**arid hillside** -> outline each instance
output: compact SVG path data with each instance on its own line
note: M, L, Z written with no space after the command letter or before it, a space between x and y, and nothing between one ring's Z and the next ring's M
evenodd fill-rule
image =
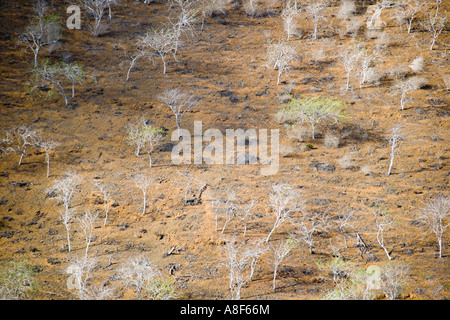
M232 0L84 1L49 0L45 5L42 1L0 1L0 257L0 297L8 299L270 299L293 300L340 299L449 299L450 228L438 228L449 223L449 93L450 87L448 1L338 1ZM241 129L249 135L254 128L259 145L273 152L278 145L276 174L264 175L261 170L269 167L260 150L252 159L252 138L236 139L248 151L245 164L236 164L239 153L225 154L235 160L232 164L225 161L210 163L215 154L203 152L203 161L176 164L171 155L178 146L176 113L181 116L180 128L192 138L192 152L211 146L205 131L216 132L215 145L227 146L226 131ZM32 279L16 291L6 286L6 280L22 272ZM68 29L69 5L80 6L80 29ZM98 30L88 6L105 4ZM270 134L266 145L260 138L265 129ZM178 89L179 97L169 96L169 89ZM137 155L138 141L144 141Z

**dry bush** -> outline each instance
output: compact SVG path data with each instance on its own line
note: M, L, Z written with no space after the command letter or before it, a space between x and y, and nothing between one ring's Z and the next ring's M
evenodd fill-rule
M338 161L339 165L342 169L351 169L355 168L355 162L352 156L348 153L347 153Z
M388 47L392 45L393 38L386 32L380 32L382 33L378 33L378 34L375 41L375 49L378 51L385 51Z
M421 56L418 57L412 61L412 62L409 66L414 73L419 73L423 71L424 67L424 58Z
M446 74L442 75L442 78L444 83L446 87L446 90L449 91L450 91L450 76L449 74Z
M341 0L340 6L337 15L336 15L338 19L343 20L345 20L351 18L354 14L356 10L356 8L354 0Z
M296 153L296 149L294 147L287 145L280 145L280 147L279 151L282 157L288 157L292 156Z
M358 33L361 29L363 26L363 20L359 17L354 16L349 19L349 20L345 22L345 26L340 35L341 37L347 35L351 35L352 37L356 37Z
M379 85L383 77L384 79L385 74L381 71L375 69L375 67L371 67L367 69L365 79L365 83L367 83L375 85Z
M297 142L302 142L309 137L310 133L310 131L307 127L303 126L295 126L288 130L287 133L287 137L290 139L294 139L299 141Z
M370 165L364 165L361 167L361 171L364 175L373 176L373 174L374 174L372 169Z
M201 10L203 19L206 17L211 17L215 15L222 14L227 14L228 12L228 7L232 1L233 0L202 0L201 6Z
M340 137L332 133L329 133L329 132L325 134L324 141L324 147L327 149L337 149L339 146L340 141Z
M320 49L316 49L310 52L310 64L318 64L326 62L328 56L327 55L326 51L322 48Z

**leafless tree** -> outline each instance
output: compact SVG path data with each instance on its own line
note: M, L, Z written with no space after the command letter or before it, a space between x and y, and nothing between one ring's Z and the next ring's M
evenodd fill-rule
M324 0L318 0L306 5L305 9L308 14L313 18L314 24L314 30L313 39L317 40L317 36L319 21L326 19L325 18L324 11L328 4L328 1Z
M367 28L369 29L373 28L376 20L380 17L383 10L389 8L391 8L395 3L394 1L390 0L381 0L376 3L372 15L368 20L367 24Z
M406 23L408 33L411 33L412 29L412 24L417 14L424 9L425 3L419 0L403 0L397 3L398 8L395 12L395 15L401 25Z
M169 53L172 53L175 59L176 48L179 46L179 39L176 30L174 30L173 26L165 25L158 28L153 28L147 31L147 32L140 40L140 44L144 50L149 50L153 51L156 55L160 57L163 63L163 74L166 74L166 58Z
M389 168L387 173L388 177L391 174L394 161L395 151L396 147L397 148L400 141L405 139L403 131L404 131L402 124L398 124L392 128L390 132L390 137L389 141L391 145L390 161Z
M179 40L184 32L189 31L192 36L194 35L194 25L197 21L197 17L199 4L197 0L171 0L174 5L179 9L174 23L172 23L176 35L175 38L177 39L174 50L174 54L176 54L178 49L179 44Z
M254 216L252 212L256 206L255 202L252 199L249 203L245 204L237 204L236 206L236 210L237 210L236 214L239 220L243 223L244 227L244 231L243 234L244 238L246 236L248 220L252 218Z
M43 66L37 68L34 70L38 83L33 87L31 91L37 88L43 84L47 85L51 88L53 92L57 92L61 95L65 102L66 108L69 104L69 101L66 92L64 88L64 81L69 79L66 74L63 63L58 63L52 64L48 61L47 61L41 65Z
M427 230L432 231L436 236L438 240L439 252L439 257L442 258L443 237L446 229L450 224L448 220L450 216L450 198L441 194L437 198L429 200L426 205L421 211L419 218L424 224Z
M80 0L80 4L91 14L94 20L93 26L91 27L91 31L94 37L99 36L103 29L101 24L105 9L110 8L110 6L115 0Z
M45 158L47 165L47 178L49 178L50 168L50 152L59 146L60 146L60 143L51 139L48 139L44 140L40 140L37 145L43 149L44 149L45 154Z
M277 274L279 267L285 258L295 246L295 241L291 239L286 239L288 240L281 241L276 245L271 245L271 250L273 254L273 264L274 268L273 281L273 290L275 293L276 289L276 280Z
M72 98L76 97L75 96L75 83L77 83L82 84L86 79L86 74L84 70L83 66L75 62L71 62L73 63L63 63L61 67L64 74L66 78L67 78L71 81L72 87Z
M39 145L40 140L41 140L39 132L28 127L23 125L21 125L7 131L5 135L0 141L1 145L2 145L0 150L5 153L14 152L20 153L20 157L18 165L20 166L26 154L27 147L30 146Z
M120 270L121 277L125 282L126 286L134 287L138 295L138 299L140 300L143 294L143 290L148 282L152 280L156 277L160 276L160 272L155 266L153 262L148 258L144 256L137 257L131 258L126 261Z
M299 15L299 11L295 5L289 1L286 3L286 7L282 10L281 17L283 19L284 23L284 28L287 35L287 41L291 40L290 39L291 34L295 33L297 24L296 23L296 19Z
M430 51L433 50L436 40L441 33L444 29L447 23L448 19L444 16L445 17L438 16L436 11L436 16L431 15L433 14L428 14L428 17L421 23L424 28L429 32L430 32L432 40L431 39Z
M80 300L85 300L89 298L88 280L92 277L92 272L97 263L94 259L85 257L82 258L76 257L70 259L71 260L69 265L66 270L67 273L71 275L67 281L67 285L69 289L76 289L77 295Z
M328 217L325 213L319 212L314 212L310 213L303 213L299 218L294 221L295 231L295 237L298 241L302 242L308 246L309 252L310 254L314 254L313 249L315 248L314 235L319 231L328 231L329 224L328 221Z
M348 248L347 237L348 229L353 229L355 228L353 224L351 222L354 218L354 213L353 211L349 211L345 209L342 209L338 215L337 215L335 220L333 221L332 228L341 235L343 236L345 244L345 248Z
M38 68L38 54L41 48L45 46L56 44L59 40L61 36L61 29L53 17L48 17L45 15L48 7L45 1L38 0L34 6L34 10L37 19L33 19L19 36L18 44L23 43L30 48L34 55L34 67Z
M145 141L142 136L142 135L139 134L143 127L147 125L147 121L143 118L141 118L136 120L136 121L132 123L128 123L126 127L127 133L127 137L126 139L129 144L136 146L136 155L139 156L142 148L145 146Z
M356 46L352 46L354 47L346 48L340 51L340 55L342 63L344 67L347 79L346 84L346 91L349 91L350 85L350 76L353 71L358 65L360 61L362 53L362 51Z
M71 209L67 210L61 210L60 213L60 219L65 227L66 231L67 241L68 245L68 249L69 253L71 250L70 233L71 225L74 215L74 211Z
M215 217L216 231L217 233L218 221L219 216L223 216L225 220L222 229L221 233L223 234L229 222L233 220L236 216L237 211L236 200L236 193L232 191L227 194L226 199L222 199L218 198L213 200L211 204L212 208L215 213Z
M198 100L196 96L188 94L184 92L177 88L173 88L164 91L158 98L163 102L165 107L169 108L174 114L178 132L178 136L181 137L181 122L182 118L187 112L196 107Z
M82 214L79 218L79 222L81 229L82 229L86 244L85 255L86 260L88 256L88 251L90 244L93 240L93 232L95 227L95 223L98 217L98 213L96 212L91 212L90 210L86 210L83 215Z
M229 276L229 286L231 298L233 300L239 300L241 296L241 290L247 281L246 271L249 265L248 258L243 249L245 248L245 244L238 241L234 236L229 239L225 240L225 244L224 249L226 255L224 263L228 270Z
M304 202L300 199L297 191L293 188L289 186L281 184L272 184L272 192L269 197L270 208L272 212L276 218L274 225L272 229L268 235L265 241L268 242L273 232L282 224L287 221L291 221L292 215L296 212L303 210Z
M82 179L75 171L71 170L66 173L61 179L55 181L53 185L48 190L48 194L54 194L56 199L62 202L64 207L65 211L69 211L70 207L70 202L72 201L75 192L77 188L81 183Z
M395 263L391 262L387 262L381 267L380 274L380 284L381 290L385 295L388 300L394 300L398 298L403 290L404 290L407 283L407 278L410 270L409 266L401 262Z
M411 92L416 90L422 86L423 84L423 79L422 79L418 77L413 77L411 78L405 79L401 79L396 81L392 88L395 95L399 95L400 96L400 100L401 110L404 110L404 108L407 102L407 95Z
M99 181L94 181L93 184L96 189L100 192L103 198L104 209L105 211L105 217L103 225L106 226L108 215L110 208L110 202L112 198L113 195L111 191L111 187L102 183Z
M141 190L143 195L143 209L142 214L145 214L146 208L146 199L147 191L150 186L151 183L155 181L155 179L147 177L147 176L141 174L137 174L132 177L132 178L134 182L135 186Z
M386 211L382 210L376 210L374 213L375 220L375 224L377 228L377 241L381 247L385 252L389 260L393 260L389 253L385 245L384 236L385 231L389 230L394 221L390 215Z
M184 204L188 204L190 200L199 201L200 194L201 190L205 187L206 183L203 179L198 178L194 177L187 169L184 171L179 171L177 172L179 176L180 176L182 180L181 184L185 191L184 198ZM189 197L193 197L195 199L189 199ZM217 224L216 226L216 232L217 230Z
M256 266L257 263L260 258L268 249L264 240L265 239L254 239L256 240L251 240L249 241L244 249L244 254L250 261L250 268L249 281L252 281L255 272Z
M270 44L267 49L266 58L268 67L278 71L277 81L277 85L281 84L280 83L281 75L289 73L291 66L292 61L296 58L296 51L294 47L287 43L281 42Z
M340 19L343 20L348 19L351 17L352 17L356 10L356 6L354 0L341 0L339 8L339 10L336 16Z

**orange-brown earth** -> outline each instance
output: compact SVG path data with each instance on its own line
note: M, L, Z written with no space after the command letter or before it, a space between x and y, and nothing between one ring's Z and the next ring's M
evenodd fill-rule
M359 268L386 263L387 256L377 243L373 215L375 207L386 207L395 219L394 225L386 234L386 242L395 261L403 261L412 267L402 299L429 299L431 278L446 286L439 297L449 297L449 261L448 230L444 238L444 258L438 258L437 239L414 223L420 208L439 193L448 195L449 120L448 91L442 76L448 73L448 30L443 30L433 51L429 50L429 35L416 23L412 34L403 33L389 15L392 9L384 10L382 17L387 23L383 30L390 36L379 69L386 72L400 66L405 67L418 56L424 57L426 64L419 76L426 78L426 86L412 93L405 111L400 110L399 98L390 91L393 81L388 75L375 85L366 84L360 90L356 78L352 78L353 91L344 91L345 75L337 51L351 43L351 37L339 34L344 24L334 16L338 3L329 8L326 21L319 28L319 40L312 40L312 20L303 12L298 19L303 36L291 39L299 55L289 76L282 76L283 83L276 85L276 71L264 67L267 43L284 37L278 6L273 15L251 18L241 8L229 5L229 13L206 18L203 31L197 23L194 37L187 36L175 62L170 56L166 74L162 74L162 64L141 60L132 72L129 81L125 81L129 57L134 52L136 39L150 27L166 21L168 7L162 0L148 6L136 1L122 1L122 6L113 6L113 19L103 18L106 30L96 39L87 31L88 15L83 11L82 30L63 30L62 44L51 52L43 50L40 56L56 61L66 58L82 63L90 77L85 85L77 85L75 98L70 100L72 108L66 108L58 95L50 99L26 93L34 77L30 72L33 54L16 45L18 33L32 16L31 3L3 1L1 5L0 78L1 89L0 124L2 132L17 125L31 126L62 143L51 155L51 175L47 180L44 153L37 148L30 147L22 165L18 166L18 154L3 154L0 163L0 261L25 260L39 270L36 277L41 286L31 299L72 299L76 297L66 286L66 269L71 258L84 252L84 240L77 224L72 225L72 253L65 250L66 238L56 201L46 196L48 187L72 168L84 178L72 203L78 215L87 210L98 210L103 218L103 206L91 183L96 180L113 185L115 194L107 226L98 219L89 253L99 261L91 282L116 287L116 298L134 299L136 294L115 277L122 263L131 257L145 253L169 279L169 269L175 265L176 291L181 299L221 299L229 297L227 270L220 264L224 256L222 234L214 231L214 216L209 201L213 195L235 190L241 200L255 200L257 207L245 240L266 236L275 221L268 205L271 183L285 183L298 188L308 210L325 211L335 217L343 207L354 211L356 217L348 248L340 250L343 256L354 261ZM140 116L171 132L176 129L174 118L156 97L172 86L201 97L197 108L183 117L182 126L192 132L194 119L203 121L203 129L280 129L280 145L293 149L280 155L280 168L275 176L260 176L260 165L173 165L170 156L170 137L166 138L153 154L154 164L150 170L146 153L136 157L134 148L126 144L126 124ZM272 289L272 257L267 253L258 264L256 278L242 289L242 299L318 299L333 286L332 278L316 265L319 260L332 260L330 243L341 241L335 232L317 234L315 254L309 254L307 247L299 244L283 262L278 276L276 293ZM330 128L322 127L316 141L307 138L300 142L288 137L286 129L276 121L275 114L282 107L281 96L290 90L296 96L322 95L343 100L351 120L343 127L333 129L341 137L339 149L325 149L323 137ZM201 205L187 206L183 203L184 186L177 171L187 170L194 176L207 182L208 187ZM399 146L392 175L386 176L389 160L388 131L400 121L405 125L407 137ZM138 172L163 180L149 189L147 214L141 215L142 196L130 177ZM377 260L366 263L359 255L355 239L356 231L363 236ZM286 238L293 227L288 222L273 233L272 243ZM65 23L66 1L53 1L57 12ZM321 171L311 165L314 161L334 165L334 172ZM242 226L232 220L224 234L242 233ZM354 161L352 168L342 168L338 161L348 153ZM361 41L367 38L363 27L356 38ZM178 254L166 255L174 245L179 249ZM377 43L375 38L366 41L370 49ZM231 91L233 99L220 93L224 90ZM442 13L449 9L447 3L441 9ZM323 51L323 59L313 60ZM304 148L307 143L313 144L313 149Z

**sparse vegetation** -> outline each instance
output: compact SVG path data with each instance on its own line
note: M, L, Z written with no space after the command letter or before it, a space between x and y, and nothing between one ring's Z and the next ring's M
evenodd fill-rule
M224 299L263 300L356 299L395 300L448 299L448 169L448 29L445 21L450 3L441 0L353 1L208 0L130 1L107 0L51 1L34 0L30 3L16 1L1 5L0 68L2 72L0 123L0 299L64 300L69 299L211 300ZM188 310L170 307L160 311L173 318Z

